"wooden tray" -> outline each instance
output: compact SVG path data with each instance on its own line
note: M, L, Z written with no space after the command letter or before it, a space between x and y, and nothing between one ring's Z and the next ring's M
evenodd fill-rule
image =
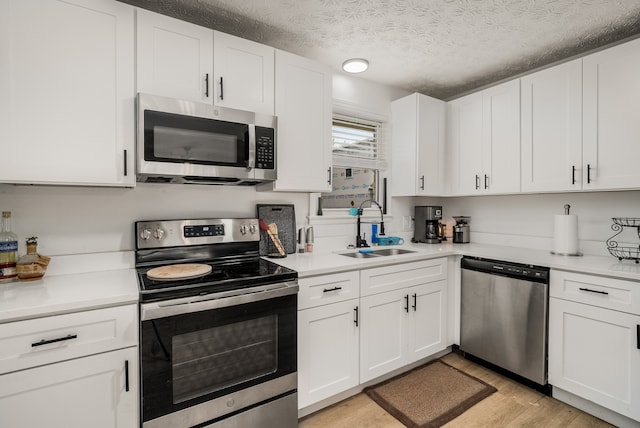
M194 263L190 264L179 264L163 266L151 269L146 274L149 279L160 281L172 281L195 278L207 275L212 271L212 266L205 264L199 264Z

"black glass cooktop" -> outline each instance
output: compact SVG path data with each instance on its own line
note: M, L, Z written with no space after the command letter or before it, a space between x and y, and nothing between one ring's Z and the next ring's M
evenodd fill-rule
M142 301L154 301L182 297L210 294L225 291L294 280L297 278L297 272L257 257L240 261L224 262L197 262L207 264L212 267L212 271L206 275L190 279L168 280L155 280L148 277L146 273L155 266L149 267L142 267L137 269Z

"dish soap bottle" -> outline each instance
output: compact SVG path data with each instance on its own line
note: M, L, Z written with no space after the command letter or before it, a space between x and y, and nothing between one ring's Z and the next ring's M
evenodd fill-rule
M17 235L11 232L11 212L5 211L2 214L2 224L0 232L0 282L7 282L14 281L17 275L16 268L16 262L18 246Z

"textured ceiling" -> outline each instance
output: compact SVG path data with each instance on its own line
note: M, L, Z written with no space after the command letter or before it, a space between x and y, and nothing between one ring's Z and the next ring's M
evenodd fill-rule
M504 79L635 35L640 33L640 0L163 0L120 0L125 2L321 61L339 70L343 61L352 57L362 57L370 60L370 69L357 76L373 81L446 99Z

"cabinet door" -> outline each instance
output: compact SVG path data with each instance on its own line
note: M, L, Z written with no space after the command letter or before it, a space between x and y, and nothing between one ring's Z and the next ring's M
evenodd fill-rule
M391 102L392 125L391 127L392 137L392 152L391 164L392 170L391 191L393 196L416 196L420 184L417 169L417 160L415 155L418 151L418 127L417 123L418 113L418 94L416 93Z
M211 92L213 76L213 31L209 29L142 9L137 9L137 90L140 92L186 100L211 103Z
M516 193L520 191L520 80L518 79L488 89L482 92L483 102L483 138L481 184L481 190L490 193Z
M449 123L450 142L453 151L452 155L452 193L456 195L475 194L481 190L481 178L483 149L482 142L482 93L478 92L450 102L449 114L450 124Z
M7 374L0 376L0 413L3 426L15 428L49 427L54 428L119 428L139 426L138 413L138 355L136 346L124 349Z
M360 382L363 383L396 369L405 365L407 361L407 341L408 337L407 320L409 313L409 296L406 289L398 290L361 298L360 365Z
M640 346L638 335L640 327L640 316L633 315L555 298L550 300L549 327L549 384L567 391L631 418L640 420Z
M298 312L298 394L298 406L302 408L358 385L359 381L359 360L358 299L303 310Z
M640 168L638 164L640 157L640 121L637 116L640 109L640 40L633 41L587 56L583 59L584 73L584 117L583 124L584 134L583 139L584 154L583 189L619 189L640 187Z
M103 0L34 0L30 1L0 0L0 137L3 163L0 182L119 186L134 186L134 8L123 3Z
M446 103L442 101L421 94L415 93L391 103L392 115L392 171L391 192L395 196L440 195L445 194L444 183L445 159L445 119Z
M408 350L408 363L427 357L446 348L447 344L446 331L447 307L447 280L442 280L437 282L408 288L410 306Z
M581 189L582 155L582 59L569 62L521 78L522 100L521 106L522 124L522 179L521 184L523 192L577 190Z
M331 141L332 107L332 72L329 67L296 55L276 50L276 84L275 113L278 118L277 139L277 180L265 189L280 191L315 191L322 192L331 191Z
M214 97L214 103L218 105L270 115L274 115L274 62L275 48L216 31L214 35L214 80L215 84L213 89Z

